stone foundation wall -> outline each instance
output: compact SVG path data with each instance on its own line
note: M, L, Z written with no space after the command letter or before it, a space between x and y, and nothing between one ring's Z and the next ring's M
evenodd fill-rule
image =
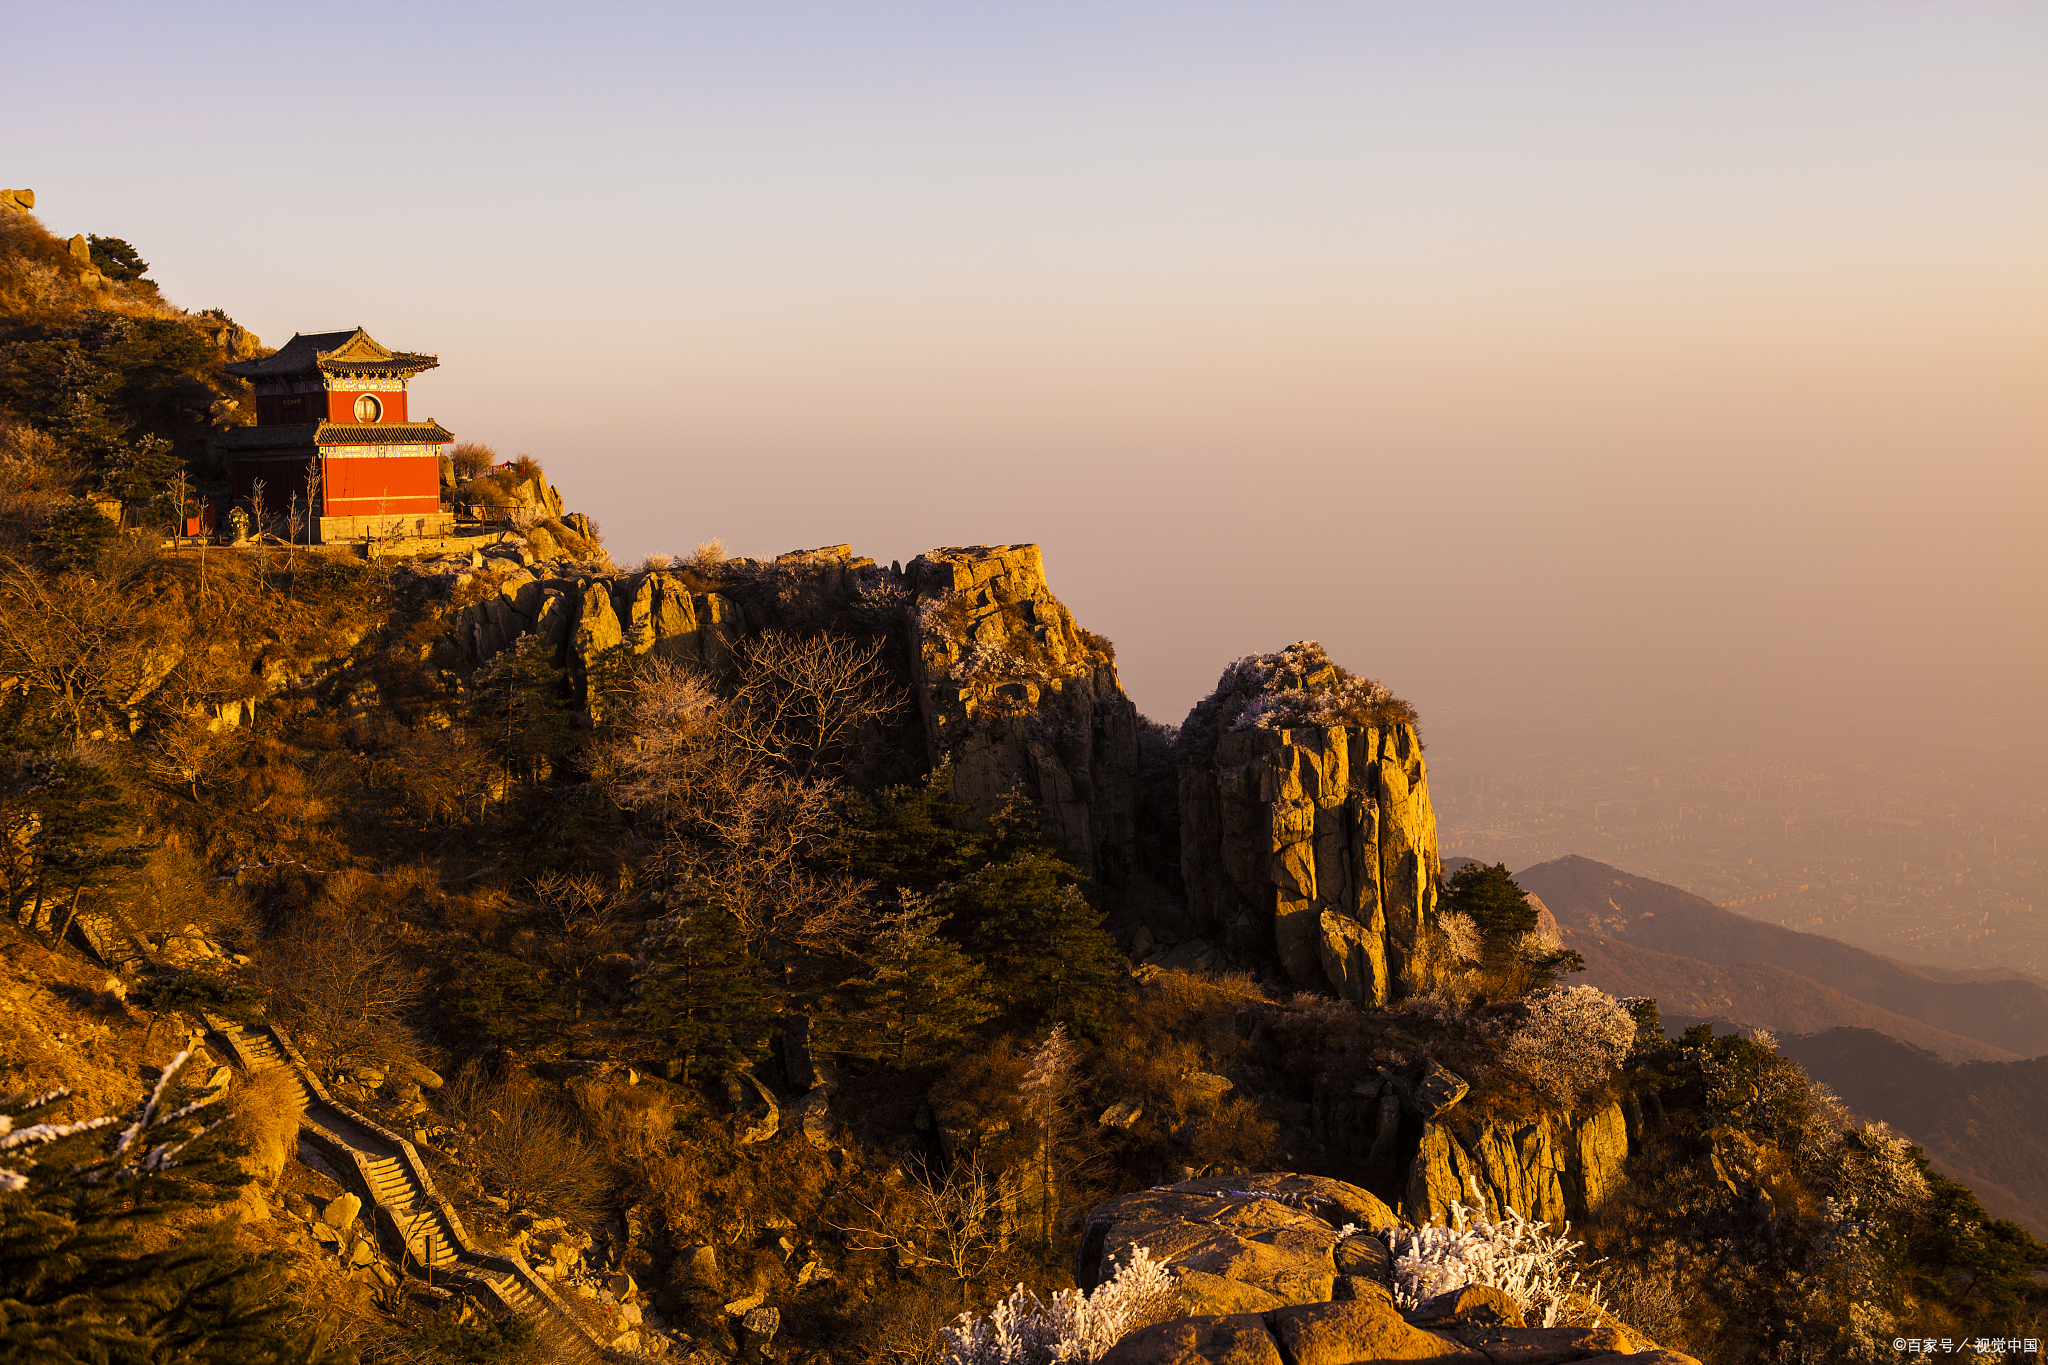
M451 510L442 512L350 517L322 517L317 519L317 537L320 542L329 544L363 540L394 541L406 539L444 537L452 535L455 527L455 515Z

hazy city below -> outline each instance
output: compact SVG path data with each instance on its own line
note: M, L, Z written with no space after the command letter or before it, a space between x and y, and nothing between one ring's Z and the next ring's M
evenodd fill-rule
M1733 726L1649 738L1622 724L1604 742L1530 725L1520 733L1472 735L1452 717L1431 743L1431 785L1444 854L1504 862L1513 870L1574 853L1673 884L1749 917L1825 935L1910 963L1951 968L2004 968L2048 976L2048 920L2043 920L2043 857L2048 838L2048 788L2039 759L2007 725L1950 718L1896 726L1883 756L1869 754L1871 733L1826 744L1818 733L1773 739L1737 734Z

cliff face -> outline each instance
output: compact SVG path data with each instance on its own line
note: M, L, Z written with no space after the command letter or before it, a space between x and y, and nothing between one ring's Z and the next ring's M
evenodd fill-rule
M1327 988L1363 1006L1382 1006L1417 987L1426 972L1435 922L1439 865L1436 828L1421 745L1413 724L1238 729L1219 736L1211 760L1181 766L1182 871L1192 909L1205 929L1242 951L1275 951L1294 984L1305 989Z
M1404 1215L1414 1222L1449 1222L1449 1205L1454 1201L1470 1207L1475 1183L1495 1212L1508 1208L1555 1227L1592 1216L1624 1180L1629 1147L1628 1126L1620 1103L1586 1115L1545 1113L1524 1124L1475 1123L1462 1115L1424 1125L1420 1147L1410 1166L1403 1204Z
M614 573L509 548L479 563L422 564L417 571L444 575L459 606L451 616L451 633L467 664L479 665L528 634L539 634L564 667L579 699L588 701L588 679L608 656L657 653L722 674L732 667L747 635L762 629L885 631L903 641L921 751L913 759L934 769L954 765L954 795L985 815L1018 790L1037 802L1062 849L1100 881L1120 881L1132 860L1138 712L1122 691L1107 644L1081 630L1047 586L1037 545L935 549L896 572L839 545L762 561L739 561L689 575L696 582L715 574L719 590L695 589L680 571Z
M1014 790L1038 802L1056 839L1097 881L1118 882L1128 873L1133 853L1135 788L1138 768L1138 713L1122 691L1107 643L1080 629L1046 584L1039 546L1025 545L939 549L920 556L904 568L903 586L912 594L906 620L917 703L931 766L955 765L954 794L985 815Z

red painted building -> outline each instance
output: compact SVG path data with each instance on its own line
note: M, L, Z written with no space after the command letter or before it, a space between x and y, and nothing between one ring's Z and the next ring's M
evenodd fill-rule
M270 357L225 366L255 386L257 425L228 432L221 441L237 501L246 503L262 479L265 518L283 515L295 493L302 507L316 501L311 521L314 537L322 542L448 534L454 515L441 509L440 456L453 435L430 419L410 421L407 404L412 377L439 364L435 356L389 351L359 328L349 332L297 335ZM317 469L318 477L309 494L309 478Z

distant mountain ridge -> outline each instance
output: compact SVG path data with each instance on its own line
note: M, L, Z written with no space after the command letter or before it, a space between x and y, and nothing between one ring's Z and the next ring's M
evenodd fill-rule
M1557 919L1567 945L1587 956L1589 981L1611 991L1655 995L1671 1012L1727 1016L1780 1031L1815 1032L1836 1027L1873 1029L1956 1061L1997 1061L2048 1054L2048 989L2022 977L1947 980L1830 938L1749 919L1682 890L1580 856L1566 856L1516 873L1517 882L1544 902Z
M1875 1030L1951 1061L2014 1061L2018 1056L1970 1037L1949 1033L1837 991L1796 973L1766 963L1746 962L1725 966L1642 948L1619 940L1566 929L1563 942L1587 959L1585 974L1571 978L1616 994L1654 996L1667 1019L1683 1016L1730 1021L1779 1033L1812 1033L1835 1028Z

